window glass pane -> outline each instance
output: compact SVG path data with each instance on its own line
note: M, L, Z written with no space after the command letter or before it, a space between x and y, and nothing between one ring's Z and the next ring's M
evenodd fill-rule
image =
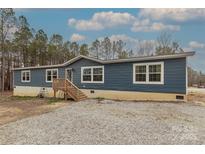
M26 72L26 76L29 76L31 74L28 72Z
M94 75L93 77L93 81L102 81L103 79L102 80L103 76L101 75Z
M144 81L145 83L146 79L146 74L136 74L136 81Z
M156 65L156 72L161 72L161 65Z
M51 71L49 71L51 70L47 71L47 75L51 75Z
M91 68L85 68L87 69L83 69L83 73L84 75L91 74Z
M93 74L102 74L102 68L93 68Z
M27 82L28 81L30 80L30 76L28 74L26 77Z
M91 81L91 75L83 75L83 81Z
M135 70L136 68L136 73L146 73L146 65L141 65L143 66L136 66L136 67Z
M57 78L57 70L53 70L53 76L56 76Z
M161 74L157 73L159 74L149 74L149 81L152 82L160 82L161 80Z
M161 72L161 65L160 64L158 65L149 65L149 72Z
M26 80L29 81L30 79L30 72L26 72Z
M49 74L47 77L47 81L51 81L51 76Z
M22 75L22 80L25 81L25 72L23 72Z
M57 70L53 70L52 73L52 79L50 80L52 80L57 78Z
M149 72L153 72L153 65L149 65Z

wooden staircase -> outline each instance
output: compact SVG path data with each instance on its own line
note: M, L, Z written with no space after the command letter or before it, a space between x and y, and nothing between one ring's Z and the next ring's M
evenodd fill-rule
M65 98L66 100L68 96L75 100L75 101L79 101L87 99L87 96L76 86L70 81L67 79L53 79L52 88L53 86L54 93L54 97L56 97L56 94L58 90L60 90L64 92L65 94Z

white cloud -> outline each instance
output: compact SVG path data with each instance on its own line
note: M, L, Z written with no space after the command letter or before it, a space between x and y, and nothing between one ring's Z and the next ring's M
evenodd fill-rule
M97 22L93 21L81 20L77 20L73 18L71 19L69 19L68 23L70 26L74 26L77 30L100 30L104 29L103 25Z
M122 13L109 11L110 12L99 12L94 14L90 19L86 20L82 19L83 20L78 20L74 18L70 18L68 21L68 25L71 26L75 27L78 30L95 30L95 31L104 29L109 28L120 26L132 26L131 29L134 32L138 32L140 31L145 32L162 31L166 30L173 31L179 31L181 26L177 25L165 24L161 22L155 22L146 17L147 18L144 18L136 17L126 12ZM142 11L141 9L140 15L142 16L143 9Z
M196 41L193 41L189 42L189 48L194 49L200 49L205 48L205 44L203 43L201 43Z
M77 20L73 18L72 18L68 20L68 24L71 26L73 26L78 30L101 30L107 28L115 27L116 26L127 25L132 24L135 20L136 18L132 15L128 13L124 12L126 13L114 12L111 11L107 12L99 12L94 14L91 19L87 20Z
M168 9L161 9L163 8L151 9L147 8L145 9L141 9L139 15L140 17L144 17L154 19L154 20L169 19L176 21L180 21L180 22L189 20L198 19L205 19L205 9L181 9L177 8L173 9L174 8Z
M72 33L72 37L71 35L70 39L73 43L74 42L85 40L86 37L82 35L74 33L73 35Z
M176 25L162 24L164 23L158 22L152 22L154 23L150 22L150 20L149 19L145 19L143 20L137 20L133 25L131 29L132 31L137 32L141 31L146 32L161 31L167 30L172 31L178 31L180 30L180 26Z

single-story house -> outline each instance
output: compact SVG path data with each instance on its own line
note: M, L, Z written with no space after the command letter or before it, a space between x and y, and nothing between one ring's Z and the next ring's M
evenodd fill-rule
M195 55L195 52L186 52L169 55L149 56L138 57L125 59L103 60L80 55L62 64L31 67L14 68L13 71L14 96L37 96L43 91L47 97L53 97L54 95L58 97L64 97L66 91L61 87L69 87L65 89L70 90L74 89L89 98L98 98L98 97L111 99L128 100L163 100L167 101L180 100L186 100L187 88L187 57ZM68 95L73 95L74 93L68 91ZM57 88L55 87L61 85L62 86Z

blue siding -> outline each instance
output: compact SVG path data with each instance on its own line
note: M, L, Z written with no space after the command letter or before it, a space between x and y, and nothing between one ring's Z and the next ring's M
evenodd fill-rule
M105 74L104 79L104 83L81 83L81 67L86 66L102 66L102 64L85 59L79 60L69 66L65 67L58 68L59 78L65 78L64 72L65 68L73 68L73 81L79 88L92 89L111 90L130 91L153 92L177 93L186 93L186 58L181 58L179 59L174 59L164 60L164 85L146 84L133 84L133 63L129 62L130 63L124 63L108 64L104 65L104 70ZM45 69L31 69L31 83L21 83L20 76L20 71L15 71L15 85L24 86L32 86L49 87L53 84L45 82ZM152 60L148 62L153 62Z
M101 66L103 65L96 62L91 61L86 59L82 59L64 68L72 68L73 70L73 83L77 86L81 88L89 88L98 87L99 84L96 85L96 84L91 83L86 86L83 84L81 84L81 67L88 66ZM103 88L103 83L102 86Z
M14 86L27 86L44 87L51 87L52 85L52 83L50 83L46 82L46 69L33 69L29 70L31 71L31 82L21 82L21 72L20 70L14 71ZM58 74L60 78L64 78L64 69L62 68L57 68L58 70Z

